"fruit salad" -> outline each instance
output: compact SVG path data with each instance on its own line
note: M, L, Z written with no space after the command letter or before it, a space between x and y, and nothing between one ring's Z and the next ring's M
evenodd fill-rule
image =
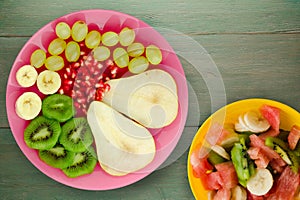
M118 176L127 174L142 168L151 162L155 154L155 144L152 136L147 128L160 128L168 125L177 117L178 101L176 83L170 74L162 70L156 69L149 70L162 62L163 56L161 50L153 44L144 45L135 38L135 30L125 26L120 32L108 31L92 28L84 21L76 21L73 25L65 22L58 22L55 26L56 37L50 42L46 52L42 49L35 49L32 53L28 62L16 71L16 82L25 90L17 99L15 103L15 110L17 115L24 120L30 121L24 132L24 140L27 146L38 151L39 158L48 165L61 170L69 177L74 178L92 172L105 151L106 158L99 165L109 174ZM98 139L102 139L104 133L108 138L112 138L110 142L114 144L122 132L122 127L118 130L113 128L120 124L102 124L99 128L99 122L105 118L109 123L114 116L109 119L111 111L137 129L137 134L144 134L148 139L142 142L124 137L122 143L127 149L122 148L117 157L112 160L106 157L109 155L108 149L103 149L102 143ZM127 153L148 154L148 159L136 162L136 166L132 168L128 167L130 163L123 166L118 166L120 157L124 156L131 162L137 161L131 156ZM153 120L147 114L154 104L161 105L166 114L166 118ZM126 91L134 90L138 87L138 93L133 97L123 91L122 85L126 86ZM131 102L129 106L129 113L124 112L124 103ZM147 97L147 103L137 100L141 95ZM137 148L136 145L144 145L144 148ZM162 111L158 110L155 116ZM121 77L126 74L126 78Z
M222 125L218 123L213 123L209 131L210 138L205 139L201 146L192 152L189 161L192 167L193 176L200 179L203 186L208 192L208 199L229 199L239 200L254 199L282 199L287 200L300 199L300 171L299 167L300 159L300 127L296 124L289 130L284 130L280 128L280 108L265 104L260 107L243 113L240 113L235 122Z

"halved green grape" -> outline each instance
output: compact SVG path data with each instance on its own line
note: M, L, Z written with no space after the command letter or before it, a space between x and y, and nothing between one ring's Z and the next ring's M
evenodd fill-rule
M127 48L127 51L129 55L129 56L133 57L137 57L143 54L144 53L144 49L145 49L143 44L141 43L134 43L130 44Z
M113 52L113 59L117 66L121 68L123 68L127 66L128 66L129 61L129 57L127 51L124 49L120 47L116 48Z
M53 55L55 56L51 56L46 59L45 64L46 68L52 71L57 71L63 68L64 66L64 59L60 56L59 56Z
M108 47L104 46L99 46L95 48L94 48L92 52L94 57L94 59L96 59L98 61L103 61L109 58L110 56L110 51Z
M160 50L157 46L153 45L149 45L148 47L147 45L146 52L146 56L149 62L154 65L158 65L162 60L162 54Z
M67 45L65 51L65 55L68 62L75 62L79 59L80 55L80 47L78 43L73 41L70 41Z
M66 46L66 42L62 39L61 38L57 38L55 39L49 44L48 48L48 52L52 55L58 55L60 54L65 50Z
M39 68L44 65L46 59L46 55L45 51L41 50L42 49L38 49L36 50L31 54L30 61L30 65L36 67L34 68Z
M71 31L70 27L67 23L63 22L61 22L57 24L55 28L56 34L59 38L64 39L64 40L69 38L71 35Z
M74 23L72 27L71 34L74 41L78 42L83 41L86 37L88 32L88 28L87 24L83 21L78 21Z
M117 33L110 31L107 32L102 35L102 43L106 46L115 46L119 41L119 37Z
M120 45L121 44L123 46L127 46L133 43L135 39L135 34L134 30L127 27L123 28L119 34Z
M88 48L92 49L96 47L100 44L101 36L99 32L95 30L94 30L90 32L89 32L86 37L85 40L85 44Z
M140 57L133 58L129 63L128 68L131 73L138 74L143 72L149 67L149 63L147 59L143 56L138 56Z

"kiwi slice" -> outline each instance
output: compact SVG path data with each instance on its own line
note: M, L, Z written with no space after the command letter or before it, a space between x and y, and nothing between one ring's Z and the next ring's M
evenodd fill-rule
M282 140L278 138L274 137L267 137L265 141L265 144L270 147L280 155L282 159L286 162L295 173L298 173L299 166L299 162L297 157L294 152L289 149L286 143Z
M44 116L50 119L54 119L60 122L64 122L70 119L75 114L75 110L73 104L73 102L72 98L66 95L58 94L53 94L55 95L51 95L45 98L42 103L42 112Z
M40 150L39 152L39 156L41 160L42 160L49 165L53 167L62 169L67 167L71 165L73 162L75 155L75 153L70 151L68 151L61 145L57 143L54 147L48 150Z
M59 122L55 120L49 119L43 116L38 116L30 122L30 123L26 128L24 132L24 140L28 147L35 149L44 150L52 148L57 142L59 137L61 133L61 127Z
M86 150L93 142L93 136L90 128L86 119L81 117L79 118L73 118L65 123L62 127L62 132L60 136L59 141L67 150L75 152L82 152Z
M86 151L82 152L76 153L72 164L66 168L62 169L63 171L68 177L73 178L83 175L92 173L97 163L97 161L96 154L93 147L91 145Z
M213 151L210 151L208 156L208 160L211 164L215 166L215 165L226 161L226 159L225 159L218 154Z

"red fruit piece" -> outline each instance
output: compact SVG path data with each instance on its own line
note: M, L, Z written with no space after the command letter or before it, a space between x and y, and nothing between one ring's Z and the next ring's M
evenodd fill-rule
M297 145L298 142L300 138L300 127L296 125L294 125L291 130L288 136L288 143L291 150L294 150Z
M208 174L206 174L206 177L200 176L202 177L201 180L205 189L208 190L218 190L222 188L222 185L223 181L220 173L218 172L212 172Z
M213 199L214 200L230 200L231 196L231 191L229 189L223 188L219 190L218 190Z
M262 153L270 159L282 159L279 154L269 147L264 144L263 140L258 137L257 135L253 134L249 136L250 140L251 141L250 146L260 148Z
M215 165L215 167L219 173L221 177L222 181L221 183L222 187L229 189L233 188L238 185L238 180L237 176L233 163L230 161L226 162L225 162Z
M259 139L260 138L265 141L266 138L270 136L273 137L274 137L278 136L280 132L275 130L272 128L267 131L259 135Z
M269 196L268 199L285 200L292 200L294 196L299 185L299 173L295 173L291 170L289 166L287 166L282 173L279 178L276 185L276 189L274 193Z
M190 162L192 166L194 175L197 177L200 177L200 174L206 174L212 171L213 170L213 166L208 162L207 157L199 159L199 149L198 149L193 152L192 153L190 158Z
M247 151L247 152L251 159L255 161L256 166L259 168L266 168L268 165L270 161L270 160L266 155L262 153L261 148L255 147L250 147Z
M260 111L264 118L268 121L271 126L275 131L279 132L280 118L280 109L272 106L267 105L263 105L260 109Z

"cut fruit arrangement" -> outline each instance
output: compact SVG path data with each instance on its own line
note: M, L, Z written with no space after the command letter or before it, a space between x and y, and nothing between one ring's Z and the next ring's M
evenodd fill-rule
M208 131L211 138L205 139L200 148L198 147L191 153L189 162L192 168L193 177L200 179L203 187L208 191L208 199L218 200L219 199L233 200L254 199L287 199L285 200L299 199L300 195L300 170L299 166L300 160L300 127L294 124L290 130L284 130L280 128L280 116L281 110L276 107L265 104L255 109L240 113L235 122L230 124L221 125L215 122Z
M154 67L162 62L163 56L161 50L153 44L146 45L136 40L135 31L129 27L125 27L118 33L112 31L90 30L89 26L83 21L77 21L71 26L64 22L57 23L55 27L56 37L49 44L46 51L39 49L34 50L30 57L30 61L16 71L16 81L25 91L17 99L15 103L16 114L22 119L30 121L24 132L24 140L27 146L38 151L39 158L48 165L62 170L67 176L72 178L87 174L92 173L98 161L104 171L114 176L122 176L136 171L143 168L153 160L156 149L153 137L147 128L161 128L171 124L175 120L178 110L178 103L177 88L174 78L164 70L158 69L147 70L151 67ZM126 72L126 78L122 77Z

